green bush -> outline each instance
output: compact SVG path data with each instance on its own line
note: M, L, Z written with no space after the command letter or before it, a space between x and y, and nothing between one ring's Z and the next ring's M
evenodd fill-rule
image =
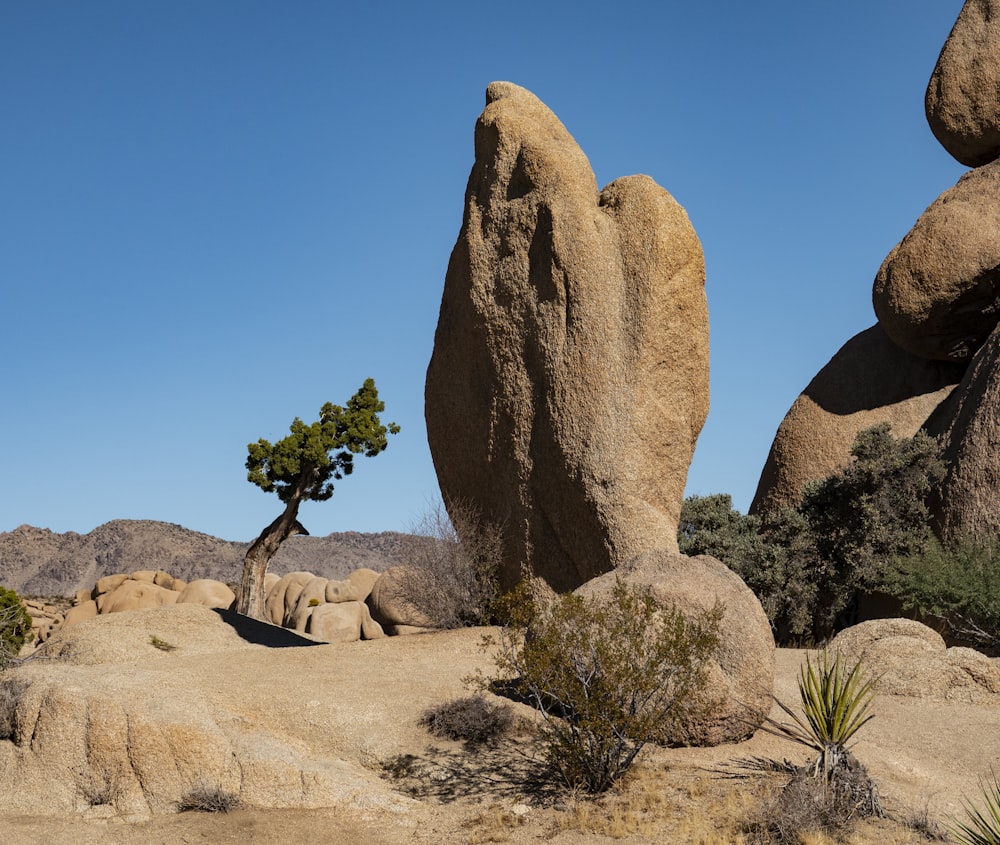
M30 642L33 636L31 629L31 618L16 591L0 587L0 669L4 668L10 663L15 660L26 642Z
M513 712L509 705L492 703L481 695L474 695L448 701L428 708L421 716L419 723L427 728L433 735L466 742L474 746L494 743L510 731L514 720Z
M922 431L912 438L893 438L887 423L859 432L853 447L851 463L824 479L807 485L800 506L759 517L741 515L732 508L730 496L688 497L682 507L678 536L679 548L687 554L710 553L738 573L760 600L780 644L811 644L827 640L837 629L851 623L851 613L860 595L885 591L896 557L920 554L932 540L926 499L945 474L938 443Z
M906 610L914 611L926 617L934 617L942 621L950 638L992 652L1000 651L1000 540L992 537L964 537L947 546L935 540L921 552L898 558L886 579L885 590L900 600Z
M539 738L548 763L565 785L595 793L604 792L625 773L645 744L664 737L682 722L682 708L699 699L705 683L705 665L717 646L722 607L688 617L676 608L658 603L648 588L631 587L618 580L608 602L567 593L544 605L532 599L527 587L516 591L509 602L510 623L502 628L497 664L501 677L496 682L513 686L513 691L540 711Z

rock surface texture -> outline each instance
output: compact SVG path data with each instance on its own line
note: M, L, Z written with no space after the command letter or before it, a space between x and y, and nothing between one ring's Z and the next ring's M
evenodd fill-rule
M977 167L988 163L1000 156L1000 61L1000 0L967 0L942 50L930 79L925 96L925 109L928 122L935 137L957 161L971 167Z
M616 570L587 582L576 591L582 596L609 599L619 576L625 583L650 588L655 598L684 612L710 611L720 602L724 608L716 654L708 669L708 684L705 697L685 714L682 734L671 738L676 743L702 746L741 741L751 736L770 711L774 681L775 646L769 622L758 600L740 578L721 562L709 556L689 557L668 552L649 552ZM702 706L706 701L713 703L706 709Z
M861 623L839 633L828 646L831 653L840 653L850 667L863 660L863 670L876 678L875 689L882 694L994 705L1000 703L1000 668L986 656L972 649L960 647L947 648L939 634L921 623L906 619L880 619Z
M947 424L940 438L944 447L943 455L948 465L947 475L932 498L932 510L939 533L948 538L968 534L979 536L1000 535L1000 329L997 329L976 355L965 377L947 405Z
M1000 320L1000 161L963 174L959 182L931 204L900 243L891 251L878 272L873 287L873 304L880 323L895 343L915 355L942 360L965 361L983 343Z
M894 345L878 324L849 340L813 379L793 404L779 427L762 473L750 511L763 514L798 505L806 482L825 477L845 465L851 458L850 452L857 434L868 427L885 422L890 423L894 437L911 437L924 426L928 418L948 396L963 376L964 366L918 358Z
M503 581L508 585L520 579L523 565L559 590L571 589L647 550L675 546L675 533L690 459L708 409L708 329L702 248L682 206L647 176L619 178L600 192L586 156L554 114L533 94L510 83L491 83L475 132L475 161L468 183L463 224L449 264L425 393L428 438L444 499L473 503L487 521L504 525L506 543Z

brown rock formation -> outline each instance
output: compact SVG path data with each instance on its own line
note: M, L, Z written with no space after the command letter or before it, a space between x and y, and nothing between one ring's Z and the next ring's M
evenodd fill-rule
M990 334L1000 318L1000 161L966 173L956 184L931 204L900 243L891 251L878 272L873 287L873 304L880 323L895 343L918 357L958 361L967 360Z
M683 735L671 738L674 742L701 746L742 741L752 735L771 709L774 679L775 647L769 622L758 600L738 576L717 559L703 555L692 557L655 550L629 562L614 572L591 580L577 590L580 595L608 599L618 577L630 584L650 587L656 599L686 612L711 611L719 601L724 607L717 652L708 669L708 686L705 696L689 708L685 717ZM705 701L714 705L704 710Z
M429 441L444 498L472 502L487 521L504 524L506 543L503 579L508 585L521 578L523 565L560 590L570 589L644 551L673 546L689 462L708 409L708 333L702 250L684 210L647 176L619 178L599 193L587 158L555 115L531 93L510 83L492 83L475 132L476 159L468 183L463 224L449 264L426 390L426 415Z
M1000 330L996 330L976 355L963 380L948 403L942 409L938 422L943 431L940 438L944 446L944 457L950 468L932 501L932 510L940 532L948 537L965 533L1000 535Z
M763 514L798 505L806 482L824 478L847 463L855 437L864 429L883 422L889 422L895 437L911 437L924 425L930 415L950 393L963 376L963 365L920 359L904 351L891 342L879 325L860 333L845 344L812 380L793 404L777 430L749 512Z
M906 619L880 619L864 622L840 632L827 647L831 652L841 654L850 667L863 660L863 669L876 679L874 688L882 694L994 705L1000 700L1000 668L986 656L969 648L957 647L948 648L939 634L918 622Z
M925 111L932 132L945 149L961 163L976 168L1000 157L1000 10L1000 0L967 0L963 7L939 57L929 82L925 98Z

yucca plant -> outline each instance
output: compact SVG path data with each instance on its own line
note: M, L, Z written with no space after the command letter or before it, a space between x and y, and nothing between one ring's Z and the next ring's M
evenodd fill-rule
M951 831L962 845L1000 845L1000 781L995 773L992 773L992 784L981 783L982 792L986 807L980 810L966 800L965 807L969 818L968 822L958 823Z
M800 671L798 686L804 719L784 703L776 699L782 710L794 721L790 724L767 719L762 727L766 731L808 747L819 753L813 767L813 776L823 775L828 781L836 769L845 762L851 739L875 715L868 712L874 695L875 678L866 678L860 661L850 671L846 671L839 653L832 657L824 651L817 659L815 667L809 657Z

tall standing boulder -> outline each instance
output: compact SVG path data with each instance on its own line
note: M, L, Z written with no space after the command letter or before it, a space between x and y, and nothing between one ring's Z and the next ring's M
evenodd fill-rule
M778 428L749 511L760 515L799 505L806 482L822 479L844 466L850 460L853 443L859 431L881 423L889 423L895 437L913 437L963 377L964 365L917 358L893 344L878 324L850 339L817 374L793 404Z
M473 503L485 521L503 524L505 540L502 580L507 586L520 579L523 566L558 590L568 590L649 549L676 548L676 530L688 468L708 407L708 324L702 248L683 208L648 176L620 178L599 192L588 159L556 116L532 92L501 81L488 86L486 107L475 128L475 160L467 187L463 224L449 263L425 394L429 443L444 499Z
M925 97L925 112L932 132L945 149L959 162L971 167L979 167L1000 157L1000 21L1000 0L967 0L962 9L937 61L928 85Z

